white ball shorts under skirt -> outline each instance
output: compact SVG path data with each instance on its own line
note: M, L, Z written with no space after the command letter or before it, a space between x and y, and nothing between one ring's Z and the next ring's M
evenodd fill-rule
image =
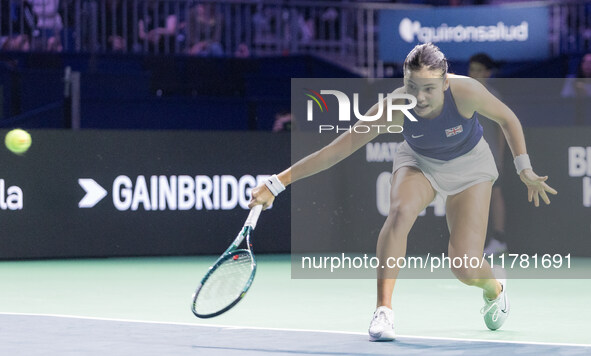
M477 145L469 152L459 157L446 161L430 158L419 154L412 150L405 140L399 146L393 164L393 174L401 167L414 167L422 171L425 176L430 182L435 191L445 199L450 195L456 194L476 184L489 181L494 182L498 177L498 173L493 156L487 142L482 138Z

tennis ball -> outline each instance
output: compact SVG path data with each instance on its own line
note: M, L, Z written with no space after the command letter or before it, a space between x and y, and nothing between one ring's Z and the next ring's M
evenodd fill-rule
M32 142L31 137L29 133L21 129L13 129L6 134L5 140L5 144L8 149L12 152L16 154L22 154L26 152L30 147Z

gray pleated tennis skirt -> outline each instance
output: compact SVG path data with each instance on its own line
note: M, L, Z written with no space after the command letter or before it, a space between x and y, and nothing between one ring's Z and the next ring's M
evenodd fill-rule
M422 171L425 176L430 182L435 191L445 199L450 195L457 194L474 185L479 183L488 181L493 182L498 178L498 173L492 153L487 142L483 137L472 150L462 156L446 161L430 158L419 154L412 150L405 140L399 146L393 164L393 173L403 167L414 167Z

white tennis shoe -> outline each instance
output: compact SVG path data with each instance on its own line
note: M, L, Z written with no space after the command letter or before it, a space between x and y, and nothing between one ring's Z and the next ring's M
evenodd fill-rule
M391 341L395 339L394 322L394 312L390 308L383 306L379 306L374 313L373 318L370 324L368 332L369 332L369 341Z
M493 300L488 299L483 293L483 298L485 302L485 306L481 310L481 314L483 314L485 323L487 327L491 330L496 330L500 328L504 323L508 316L510 308L510 303L506 291L506 279L498 279L499 283L501 284L502 290L498 297Z

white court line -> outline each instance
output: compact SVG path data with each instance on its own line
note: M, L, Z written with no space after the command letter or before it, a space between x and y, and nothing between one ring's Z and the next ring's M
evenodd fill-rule
M50 317L76 319L104 321L132 323L181 326L204 327L231 329L282 331L297 332L329 333L336 334L361 335L366 336L368 333L342 331L303 329L279 328L256 327L248 326L222 325L206 324L175 322L151 321L123 319L94 317L70 315L52 314L24 313L0 312L0 315L17 316L31 316ZM397 337L403 338L437 340L450 341L500 343L515 344L553 346L587 347L591 347L591 344L558 343L542 342L514 341L493 340L479 339L470 339L424 336L402 335L397 335Z

